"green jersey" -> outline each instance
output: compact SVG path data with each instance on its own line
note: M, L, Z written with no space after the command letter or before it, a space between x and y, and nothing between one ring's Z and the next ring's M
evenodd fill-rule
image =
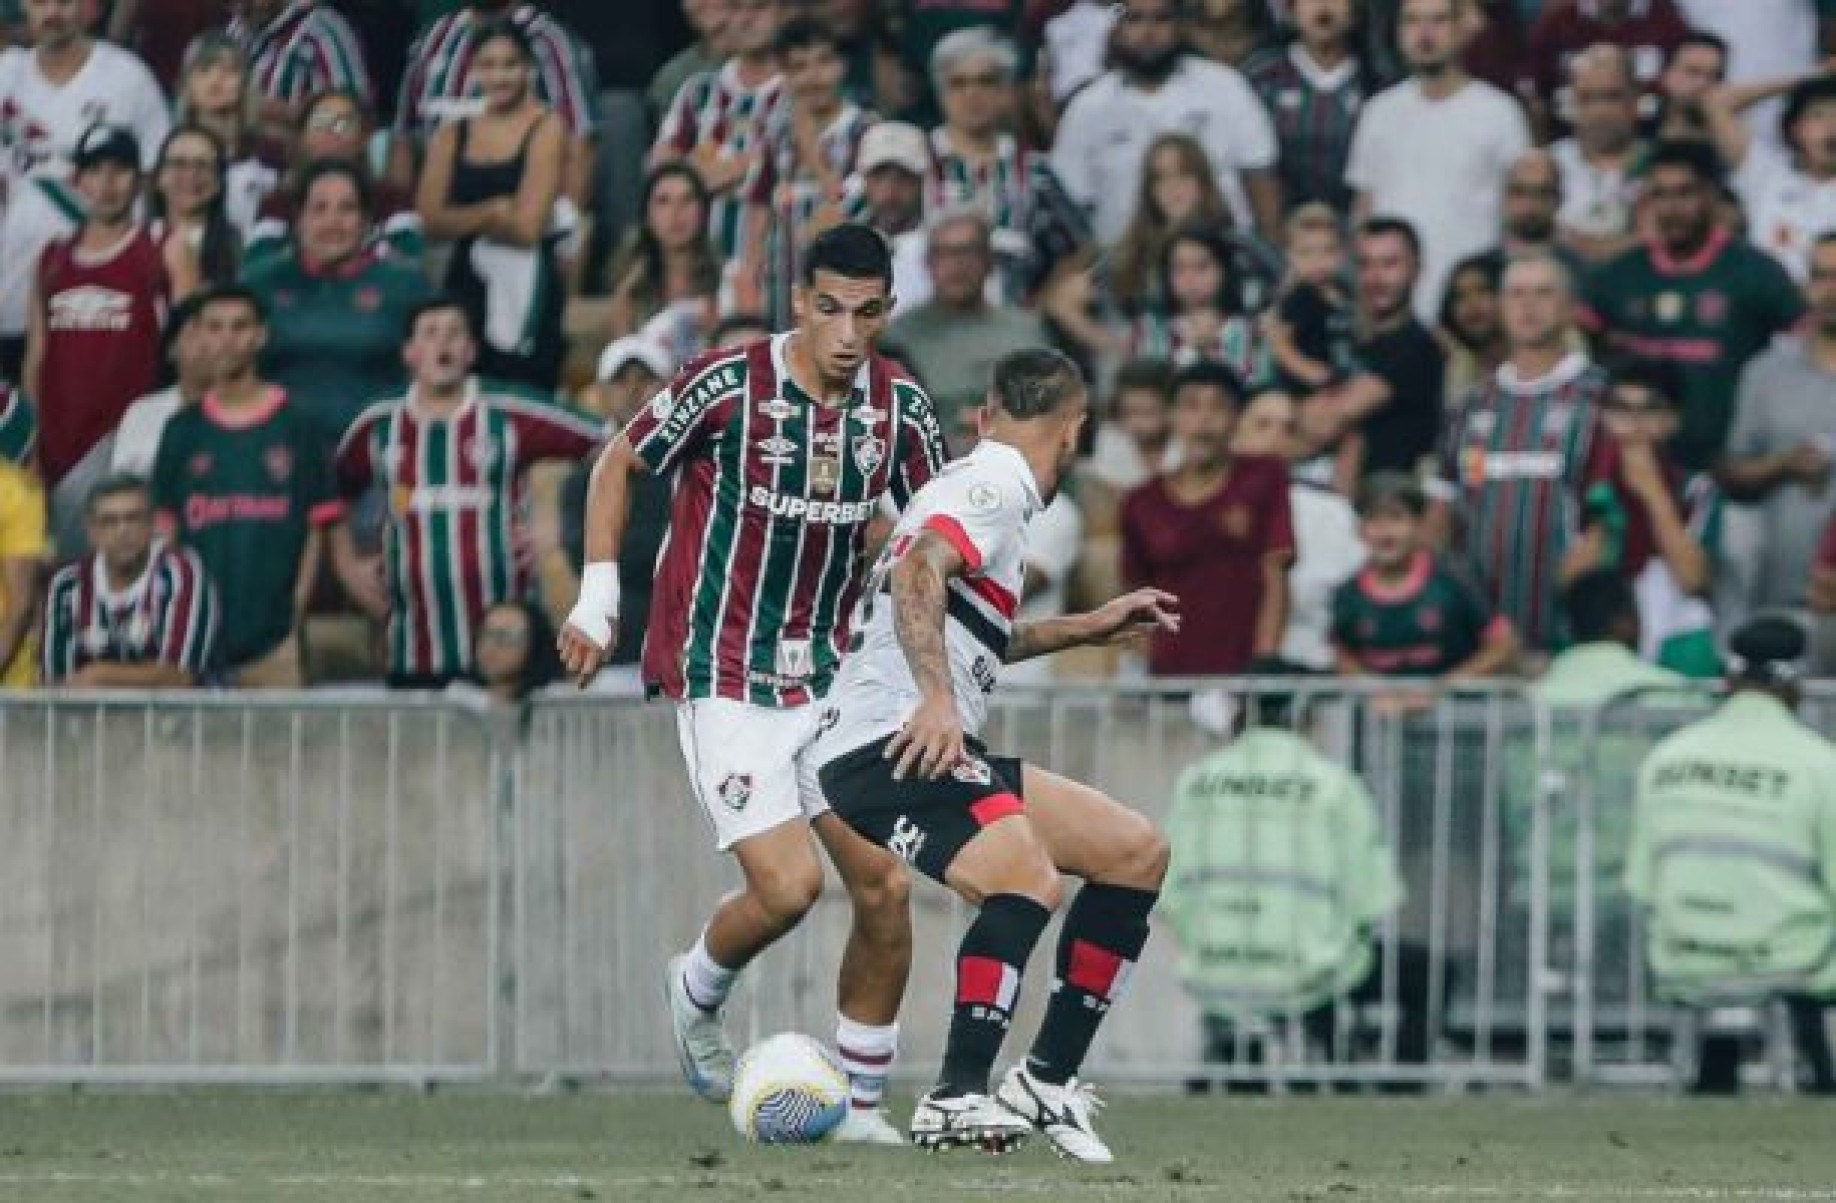
M326 450L316 425L276 387L267 401L248 412L227 411L212 393L200 405L181 408L165 427L153 473L153 496L165 527L198 553L223 602L218 644L220 662L230 670L261 658L288 637L296 622L294 600L302 556L311 527L336 520L341 510L332 493Z
M1625 882L1628 892L1648 909L1647 959L1663 995L1683 1002L1708 1003L1792 990L1820 993L1836 990L1836 748L1807 728L1780 701L1760 693L1742 691L1725 702L1715 714L1668 737L1649 755L1640 772Z
M1202 1008L1211 1014L1262 1015L1303 1011L1343 994L1365 977L1373 963L1369 926L1395 909L1403 898L1394 859L1379 825L1374 803L1362 781L1289 731L1256 728L1186 771L1177 782L1167 831L1174 855L1160 903L1181 948L1181 973Z
M1683 416L1675 447L1677 459L1692 470L1711 467L1724 447L1733 412L1737 382L1746 362L1769 345L1775 334L1793 325L1805 311L1800 291L1773 257L1719 232L1691 260L1678 262L1654 246L1639 246L1600 266L1586 282L1584 317L1611 348L1643 358L1675 363L1683 373Z
M1370 568L1338 587L1333 596L1331 637L1335 648L1352 657L1367 671L1390 676L1443 676L1474 656L1496 629L1507 627L1476 588L1425 551L1418 553L1408 575L1394 584L1381 581Z

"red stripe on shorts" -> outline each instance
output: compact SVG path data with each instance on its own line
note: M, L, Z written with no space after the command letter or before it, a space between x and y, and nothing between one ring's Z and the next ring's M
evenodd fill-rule
M979 827L985 828L1000 819L1025 812L1022 800L1010 791L982 798L970 806L970 812Z

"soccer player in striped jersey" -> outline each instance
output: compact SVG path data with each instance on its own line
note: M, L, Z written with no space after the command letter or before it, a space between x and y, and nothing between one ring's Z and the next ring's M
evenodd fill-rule
M413 376L406 394L371 405L348 429L337 451L336 473L341 491L352 502L380 483L388 500L386 559L388 596L382 608L389 621L388 680L396 688L441 688L471 670L477 629L491 606L524 598L529 584L525 561L517 554L515 532L527 467L545 459L583 460L603 442L601 425L532 393L472 375L478 345L467 311L449 296L422 302L412 313L402 354ZM353 590L379 618L376 590L353 580Z
M836 812L852 827L951 889L979 911L959 944L952 1017L938 1085L918 1104L912 1126L914 1143L930 1149L973 1145L1001 1152L1036 1127L1069 1159L1107 1164L1114 1157L1093 1128L1096 1095L1077 1080L1085 1056L1145 944L1168 859L1168 844L1145 819L1095 790L985 749L978 739L1003 666L1078 646L1107 644L1179 627L1178 599L1157 589L1137 589L1092 612L1034 621L1014 621L1027 572L1028 523L1051 502L1076 457L1089 399L1078 367L1054 350L1026 350L1007 355L996 366L978 447L919 492L904 512L869 585L857 642L828 700L813 758ZM1012 1019L1025 966L1061 896L1060 871L1085 880L1062 925L1053 990L1031 1052L990 1095L991 1071Z
M313 95L332 90L347 90L370 103L372 86L359 39L347 19L330 5L316 0L250 0L244 15L233 21L230 31L247 49L253 86L270 121L290 129L300 107Z
M692 949L668 964L666 987L685 1077L701 1097L721 1101L730 1094L734 1055L719 1022L722 1006L739 971L802 918L821 890L822 872L807 832L813 829L850 888L855 922L842 960L837 1041L854 1093L841 1139L897 1144L900 1138L878 1109L896 1045L896 1015L911 957L905 874L896 860L855 835L829 811L805 752L818 733L819 706L847 646L869 524L887 500L901 507L943 464L943 435L924 391L873 349L893 310L890 255L882 238L867 227L845 223L814 239L804 259L794 331L693 360L610 445L594 471L586 517L586 561L578 602L559 639L564 664L583 683L606 661L618 633L618 566L635 472L670 473L674 480L671 528L658 565L643 659L646 683L677 702L678 729L694 796L710 819L719 849L735 854L745 886L722 901Z
M44 615L43 674L46 685L97 688L173 688L195 685L213 664L218 614L217 592L197 554L188 548L155 542L153 502L146 483L136 477L116 474L99 480L89 493L86 519L92 553L59 570L49 585Z

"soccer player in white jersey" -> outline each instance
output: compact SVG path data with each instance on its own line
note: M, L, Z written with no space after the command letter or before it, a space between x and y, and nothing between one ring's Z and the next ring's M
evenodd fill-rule
M86 5L82 0L24 0L30 48L12 47L0 53L0 175L4 180L4 215L0 217L0 364L17 380L27 321L29 285L43 249L52 241L74 231L84 209L73 185L72 155L81 136L94 125L124 126L134 134L151 167L171 125L166 99L148 67L130 51L89 37L84 30Z
M1091 1042L1142 950L1167 863L1168 846L1147 820L1097 791L1032 765L990 754L977 739L1001 666L1077 645L1108 643L1178 627L1177 598L1152 588L1129 593L1092 612L1018 624L1013 620L1025 577L1026 524L1050 500L1075 457L1088 394L1077 367L1056 351L1038 350L1009 354L996 368L980 445L924 487L907 507L869 582L858 636L827 703L814 758L828 802L846 822L980 909L957 950L953 1014L939 1084L916 1108L911 1136L922 1147L976 1146L1000 1151L1038 1127L1063 1156L1096 1164L1113 1160L1091 1123L1096 1097L1077 1077ZM1062 923L1053 991L1031 1052L990 1094L991 1069L1009 1026L1025 964L1060 899L1060 870L1085 880Z

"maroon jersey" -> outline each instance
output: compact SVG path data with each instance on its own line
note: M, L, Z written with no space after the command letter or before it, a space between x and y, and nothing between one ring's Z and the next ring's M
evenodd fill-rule
M1223 487L1205 501L1189 505L1172 496L1165 478L1153 479L1126 496L1122 507L1123 573L1130 585L1159 587L1180 597L1183 620L1179 634L1157 636L1149 653L1150 671L1161 676L1202 676L1241 672L1253 657L1257 617L1262 603L1263 567L1272 559L1291 561L1295 551L1287 468L1281 461L1266 457L1241 457L1232 462Z
M1625 50L1630 58L1647 109L1655 108L1654 90L1668 56L1692 29L1671 0L1633 0L1630 13L1624 20L1610 25L1600 18L1598 0L1562 0L1545 8L1530 32L1527 57L1527 83L1548 104L1559 130L1571 124L1573 99L1568 77L1568 65L1577 54L1596 44L1613 44Z
M721 697L774 708L804 705L824 695L842 656L863 574L861 562L866 528L887 495L900 507L943 465L941 430L927 395L892 362L874 355L860 370L848 402L821 405L791 380L782 359L790 334L781 334L746 346L719 350L690 363L626 429L623 436L652 471L674 473L671 523L657 570L643 660L645 679L673 699Z
M77 234L52 243L42 254L36 283L45 334L37 397L40 419L40 462L46 481L54 487L99 441L115 429L129 404L157 388L162 358L162 331L171 291L160 247L146 227L137 227L110 250L98 254L79 251Z

